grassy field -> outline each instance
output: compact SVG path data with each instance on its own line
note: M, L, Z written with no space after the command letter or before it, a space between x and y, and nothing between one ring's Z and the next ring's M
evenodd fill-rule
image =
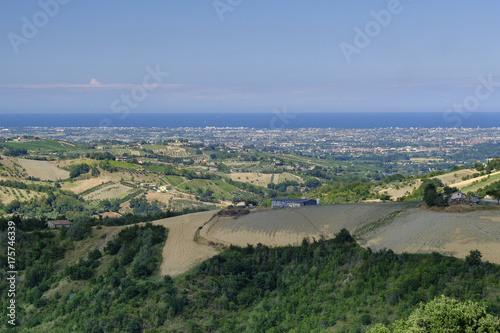
M478 190L479 189L491 184L492 183L500 180L500 173L499 173L491 175L489 178L485 178L477 183L473 184L470 185L462 188L462 192L466 193L470 191L474 192Z
M169 176L165 176L165 179L173 186L177 186L185 181L185 179L183 177L171 175L167 175Z
M213 196L220 200L231 200L233 196L229 193L237 191L239 190L232 185L228 184L221 180L213 180L197 179L193 180L190 180L178 186L180 189L187 192L191 191L196 194L199 188L204 193L206 189L213 191Z
M118 168L128 169L132 169L137 170L135 169L140 169L140 166L137 165L132 163L117 161L109 161L110 165L115 167Z

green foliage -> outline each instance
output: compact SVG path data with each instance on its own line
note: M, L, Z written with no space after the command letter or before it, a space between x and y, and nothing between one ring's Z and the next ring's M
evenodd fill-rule
M81 240L85 238L89 231L85 224L84 223L79 221L74 221L71 225L68 230L66 236L74 240Z
M382 325L378 325L367 332L372 333L425 332L445 333L448 332L464 333L473 332L500 332L500 319L487 313L486 307L481 306L474 302L462 302L443 296L433 300L426 304L421 304L407 319L398 321L388 328Z
M89 165L85 163L80 163L82 164L73 165L69 167L70 174L70 178L75 178L90 171L90 169Z
M6 156L16 157L25 155L29 152L25 149L12 147L8 147L8 149L2 153Z
M144 196L142 196L138 198L134 198L130 200L130 206L133 210L134 215L157 215L161 213L164 206L165 205L156 200L150 203L147 200Z
M100 172L98 168L94 166L93 168L92 166L91 175L92 177L96 177L100 175L101 172Z
M482 256L481 252L478 250L471 250L469 255L465 257L467 264L469 264L471 266L480 266L482 262L481 260Z
M326 204L347 203L370 199L376 197L370 190L373 185L372 183L359 181L355 181L351 183L344 183L340 182L328 185L324 185L310 192L308 197L315 198L321 198L322 203Z

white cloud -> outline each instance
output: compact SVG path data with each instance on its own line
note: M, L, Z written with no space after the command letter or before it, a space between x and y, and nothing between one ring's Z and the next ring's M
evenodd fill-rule
M94 78L92 78L89 84L91 86L98 86L102 84Z

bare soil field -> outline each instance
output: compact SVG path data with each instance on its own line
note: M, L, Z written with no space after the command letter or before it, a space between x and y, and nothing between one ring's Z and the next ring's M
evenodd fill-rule
M386 248L391 249L398 253L406 252L411 253L429 253L434 251L462 258L469 254L469 251L477 249L481 251L484 260L500 264L500 211L479 211L455 213L426 211L416 208L407 211L381 227L361 235L360 243L375 250Z
M79 194L87 190L97 186L103 183L107 182L107 180L99 177L97 178L93 178L81 180L76 181L72 183L66 183L63 187L63 189L71 191L76 194Z
M292 209L280 209L260 208L247 215L238 218L228 217L216 217L201 229L200 236L211 242L229 245L232 244L241 246L260 243L270 246L299 245L304 238L312 239L331 238L343 228L353 232L369 224L377 222L381 218L410 207L408 203L363 203L357 204L310 206Z
M17 160L20 165L24 168L29 176L39 178L43 180L49 180L54 181L61 180L69 178L69 172L65 170L59 168L50 162L44 161L31 160L18 158Z
M163 275L177 276L186 272L203 261L219 253L214 247L200 244L194 241L194 237L197 230L211 218L217 212L211 211L207 211L179 216L155 221L152 223L156 225L161 225L169 229L169 234L163 250L163 260L160 269Z
M376 250L387 248L399 253L430 253L434 251L463 258L472 250L480 249L484 260L500 264L500 211L479 210L458 212L443 212L429 211L422 208L409 207L407 203L364 203L358 204L312 206L295 209L260 209L239 218L225 217L216 217L201 229L200 236L210 242L228 245L233 244L241 246L260 243L270 246L299 245L304 237L310 240L331 237L343 228L353 233L360 244Z

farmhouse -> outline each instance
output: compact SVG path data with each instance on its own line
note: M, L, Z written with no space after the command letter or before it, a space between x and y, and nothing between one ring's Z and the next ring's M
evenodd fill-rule
M449 201L452 203L463 203L465 201L466 197L467 196L463 193L459 192L454 192L456 193L452 193L452 194Z
M159 187L157 191L158 192L164 192L168 191L172 189L172 186L170 185L163 185Z
M71 226L71 222L68 220L53 220L47 222L47 226L50 228L60 228L65 227L69 228Z
M314 205L319 205L319 199L316 200L303 198L301 199L278 198L277 198L276 199L272 199L271 203L271 207L277 207L286 208L284 207L294 208L303 206Z
M127 157L121 156L115 156L115 161L127 162Z

